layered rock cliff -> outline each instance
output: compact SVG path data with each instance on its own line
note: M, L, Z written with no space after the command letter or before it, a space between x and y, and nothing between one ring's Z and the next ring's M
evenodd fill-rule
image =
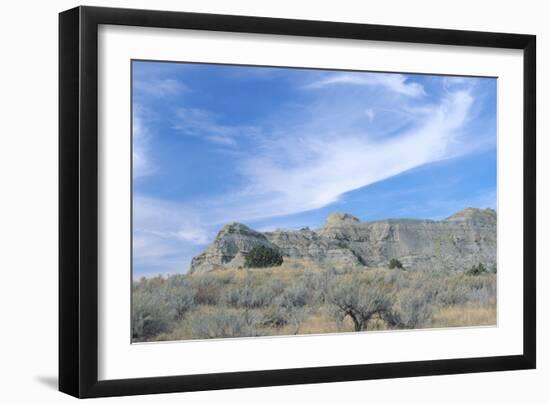
M491 209L483 209L467 208L443 220L392 219L368 222L362 222L357 218L345 213L334 213L328 216L325 224L321 228L314 231L307 228L295 231L281 230L260 233L240 223L234 223L224 226L212 244L202 253L192 260L190 273L204 273L215 269L239 267L243 265L245 256L254 246L262 245L278 249L284 257L309 261L316 264L333 266L360 265L370 267L387 266L392 257L399 259L407 269L465 270L476 264L481 263L490 268L496 265L496 212Z

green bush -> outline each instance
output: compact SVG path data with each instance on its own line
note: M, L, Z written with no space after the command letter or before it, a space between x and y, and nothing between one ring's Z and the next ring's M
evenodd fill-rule
M470 269L466 271L466 275L474 276L478 276L482 274L487 273L487 271L485 267L482 263L480 263L476 266L477 265L473 265Z
M253 248L251 250L245 257L245 267L249 268L254 267L269 267L280 266L283 262L283 258L281 254L275 249L260 245Z
M392 269L404 269L403 265L398 259L392 258L389 263L389 268Z

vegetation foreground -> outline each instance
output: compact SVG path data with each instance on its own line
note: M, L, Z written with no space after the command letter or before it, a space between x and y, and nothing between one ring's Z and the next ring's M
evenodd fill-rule
M169 277L143 278L132 285L132 334L134 342L281 335L312 334L395 329L407 329L496 325L496 274L480 270L461 272L425 271L406 271L396 266L391 269L371 269L359 267L337 269L317 267L298 261L286 260L281 266L266 268L228 269L193 275L174 275Z

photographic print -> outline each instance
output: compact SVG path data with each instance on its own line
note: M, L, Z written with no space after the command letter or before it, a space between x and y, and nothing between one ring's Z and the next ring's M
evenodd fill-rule
M438 75L136 60L132 61L132 342L176 341L202 339L407 330L433 328L495 326L497 310L497 78Z

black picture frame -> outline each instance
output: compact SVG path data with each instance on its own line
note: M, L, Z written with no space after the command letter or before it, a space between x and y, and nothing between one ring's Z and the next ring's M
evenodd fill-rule
M92 7L78 7L59 14L59 320L59 391L81 398L175 392L389 378L526 369L534 369L536 365L536 59L536 37L532 35L480 32L271 18ZM506 356L288 369L98 381L98 137L98 28L99 24L234 32L349 39L516 49L523 50L524 69L523 94L524 187L523 192L524 245L523 278L523 355Z

